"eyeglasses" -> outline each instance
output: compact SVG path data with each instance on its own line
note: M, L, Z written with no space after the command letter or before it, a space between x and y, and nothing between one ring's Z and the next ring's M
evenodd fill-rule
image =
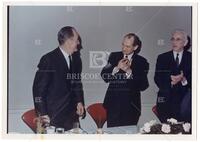
M169 40L174 41L183 41L183 39L179 38L172 38Z
M134 46L130 45L132 46L127 45L126 46L123 42L122 45L122 47L131 48Z

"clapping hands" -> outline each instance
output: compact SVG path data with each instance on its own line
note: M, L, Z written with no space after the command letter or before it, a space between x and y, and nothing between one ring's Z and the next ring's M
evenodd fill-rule
M185 78L182 70L181 73L178 75L173 75L169 76L171 77L171 85L175 85L180 82L184 80L185 80Z
M126 72L129 70L130 70L131 62L126 58L121 59L118 63L117 67L119 68L117 69L120 69Z

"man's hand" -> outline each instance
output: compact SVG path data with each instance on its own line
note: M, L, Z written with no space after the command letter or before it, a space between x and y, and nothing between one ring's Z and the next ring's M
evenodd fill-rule
M80 116L82 116L84 113L84 107L82 103L80 102L78 103L77 104L77 109L76 113Z
M174 76L176 75L171 75L171 85L175 85L185 79L184 74L183 76L183 71L181 71L181 74Z
M39 120L42 124L42 126L46 126L50 124L50 119L48 115L42 115L44 116L40 116L39 119Z
M126 72L128 71L126 70L130 70L130 68L131 64L129 60L125 58L124 58L120 60L117 66L118 68Z
M121 59L118 63L117 67L120 69L124 68L125 64L125 63L127 59L123 58L124 59Z

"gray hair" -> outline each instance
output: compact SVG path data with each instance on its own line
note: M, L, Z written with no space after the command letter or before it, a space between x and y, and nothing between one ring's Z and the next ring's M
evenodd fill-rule
M185 41L187 41L187 37L188 35L184 30L180 29L175 29L172 33L172 35L176 33L181 33L183 36Z

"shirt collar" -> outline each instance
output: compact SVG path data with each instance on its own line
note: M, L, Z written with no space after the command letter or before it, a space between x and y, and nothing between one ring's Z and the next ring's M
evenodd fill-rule
M179 52L173 51L174 58L175 56L175 59L178 53L180 58L181 56L182 58L183 53L183 50Z
M128 59L131 60L132 60L132 55L133 57L134 52L128 55L126 55L124 53L124 58L127 56L128 56Z
M62 53L65 57L66 58L70 57L69 56L69 54L60 47L59 47Z

